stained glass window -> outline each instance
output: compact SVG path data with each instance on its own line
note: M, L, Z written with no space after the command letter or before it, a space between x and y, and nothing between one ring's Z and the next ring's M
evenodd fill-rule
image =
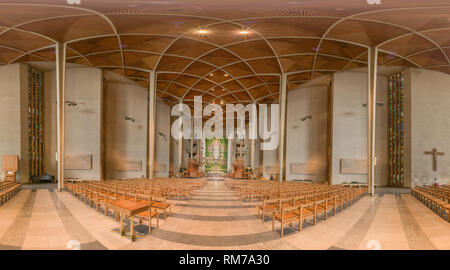
M404 77L403 73L398 73L393 75L389 79L389 174L388 185L395 187L403 187L404 183Z
M44 121L44 108L43 99L44 95L43 90L43 73L33 68L29 67L28 70L28 127L29 149L29 174L32 182L36 182L40 176L44 175L44 129L43 125Z

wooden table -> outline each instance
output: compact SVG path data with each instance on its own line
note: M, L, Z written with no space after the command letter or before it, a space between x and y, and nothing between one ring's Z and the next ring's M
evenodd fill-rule
M120 213L120 233L122 237L124 234L124 225L123 227L124 220L124 216L130 216L130 231L131 241L135 241L134 228L133 217L137 214L141 212L149 209L149 205L148 202L139 202L128 200L117 200L115 201L107 201L106 204L108 208L112 208L116 212Z

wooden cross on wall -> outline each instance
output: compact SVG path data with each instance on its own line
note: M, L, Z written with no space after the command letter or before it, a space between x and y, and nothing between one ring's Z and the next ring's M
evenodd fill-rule
M436 172L437 170L437 157L439 156L443 156L446 154L443 152L438 152L436 148L433 148L432 151L426 151L425 154L428 154L433 156L433 171Z

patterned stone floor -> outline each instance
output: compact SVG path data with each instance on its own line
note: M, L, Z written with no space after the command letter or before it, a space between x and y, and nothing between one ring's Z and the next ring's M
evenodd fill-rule
M112 216L105 216L76 199L69 193L55 191L52 185L30 187L19 192L15 197L0 208L0 249L67 249L75 247L82 249L185 249L192 250L221 249L370 249L450 249L450 223L439 217L408 193L387 189L373 197L366 196L348 208L325 221L321 220L315 225L306 225L301 233L286 227L284 239L279 237L280 226L276 223L275 231L271 230L272 222L268 216L264 224L256 217L255 202L243 202L220 181L208 181L207 185L192 199L187 201L173 201L173 214L165 221L160 222L160 228L152 231L149 237L140 237L133 243L110 230L119 226ZM136 230L144 234L148 229L148 225L137 225Z

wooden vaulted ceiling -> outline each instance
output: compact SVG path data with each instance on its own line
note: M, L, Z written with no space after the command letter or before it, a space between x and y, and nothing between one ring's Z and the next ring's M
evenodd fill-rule
M379 5L369 5L366 0L335 1L331 0L276 1L262 0L200 0L192 1L170 0L154 1L132 0L81 0L81 4L70 4L77 0L0 0L0 64L35 61L55 61L55 42L64 42L68 44L67 61L114 71L136 81L143 86L149 86L149 70L157 70L157 94L171 104L182 99L190 103L194 96L202 95L204 102L234 103L269 102L278 97L280 74L284 72L288 75L288 90L317 77L337 71L367 66L367 47L378 46L380 50L379 65L392 66L408 66L430 69L450 73L450 4L446 1L391 0ZM198 31L205 30L206 34Z

